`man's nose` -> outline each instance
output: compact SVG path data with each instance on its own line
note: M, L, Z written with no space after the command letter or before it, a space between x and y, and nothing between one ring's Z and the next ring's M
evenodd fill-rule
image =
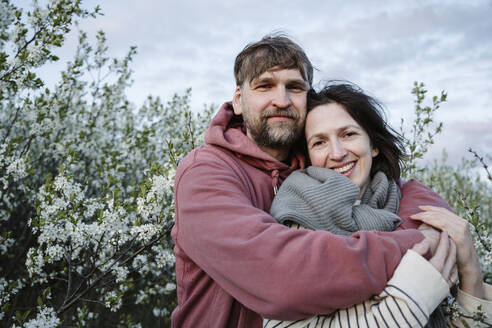
M285 87L280 86L276 88L275 88L273 96L272 103L275 106L279 108L286 108L290 106L291 102L290 95L288 91Z

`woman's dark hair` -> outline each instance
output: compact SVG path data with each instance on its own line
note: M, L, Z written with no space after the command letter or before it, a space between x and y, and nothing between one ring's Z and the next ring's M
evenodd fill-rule
M327 84L318 92L312 90L308 91L307 112L318 106L332 103L336 103L342 106L353 119L365 130L369 137L373 147L378 149L379 153L373 160L370 173L371 177L377 172L381 171L385 173L387 177L396 180L400 179L402 159L405 157L401 136L387 124L384 115L383 107L378 101L364 93L357 85L345 82L332 81Z

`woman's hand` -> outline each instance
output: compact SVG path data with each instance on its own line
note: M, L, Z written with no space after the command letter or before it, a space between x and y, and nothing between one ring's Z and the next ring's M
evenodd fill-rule
M456 243L457 253L457 260L458 272L460 279L460 287L463 291L476 297L484 298L483 279L477 254L473 244L468 222L445 208L430 206L419 206L424 211L411 216L410 219L419 220L442 231L446 231L451 239Z
M428 260L442 276L448 284L450 288L455 285L458 279L458 275L456 265L456 247L454 242L448 238L447 232L442 232L440 235L439 242L435 250L434 255ZM430 250L431 246L430 242L425 239L423 241L413 246L412 250L423 256Z

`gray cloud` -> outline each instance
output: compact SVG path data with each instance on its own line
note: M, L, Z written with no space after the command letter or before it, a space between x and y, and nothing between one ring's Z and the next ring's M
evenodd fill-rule
M492 143L492 119L485 121L474 121L462 122L456 121L445 124L443 131L443 133L436 138L436 143L429 148L429 152L425 159L429 161L433 159L439 159L444 148L448 152L450 164L458 164L462 157L470 159L472 156L468 153L467 149L471 148L483 156L490 154L490 146Z
M126 1L106 0L100 4L106 16L81 22L81 28L91 34L103 29L107 34L111 55L122 56L132 44L138 46L138 54L133 64L135 83L128 95L138 104L150 93L167 100L174 92L182 92L189 87L193 88L192 108L201 109L203 103L220 103L230 99L234 88L232 69L235 56L247 43L258 39L266 33L280 29L285 31L302 45L319 71L315 75L316 80L339 78L352 80L385 103L392 123L399 124L400 118L412 119L413 99L410 91L415 80L426 82L430 95L438 94L443 89L449 93L449 99L438 113L438 117L450 126L453 134L467 142L469 130L455 128L453 122L470 122L471 127L479 119L492 121L492 87L492 39L489 34L492 29L492 1L457 1L393 2L376 0L362 1L312 1L302 3L276 0L268 1L254 0L239 2L213 0L202 2L187 0L179 1ZM72 49L62 51L71 56L74 48L75 35L66 44ZM85 3L88 8L101 1L92 0Z

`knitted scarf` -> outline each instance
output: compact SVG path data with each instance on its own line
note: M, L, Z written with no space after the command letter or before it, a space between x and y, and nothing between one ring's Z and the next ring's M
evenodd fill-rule
M401 223L401 219L397 216L401 194L399 187L394 180L389 180L383 172L378 172L374 175L366 189L359 204L355 205L361 190L348 178L330 169L311 166L306 169L294 171L282 184L273 201L270 211L271 215L279 222L284 224L290 221L313 230L324 230L341 235L350 235L360 230L392 231ZM445 315L441 305L430 316L429 321L425 327L430 328L443 328L447 327Z
M283 183L274 199L270 211L271 215L280 223L291 221L297 223L302 226L314 230L324 230L341 235L350 235L357 231L362 230L392 231L401 223L401 219L396 214L399 207L400 191L395 181L387 179L386 175L380 171L376 173L367 187L359 205L354 205L360 193L359 187L346 177L330 169L311 166L306 169L293 172Z

